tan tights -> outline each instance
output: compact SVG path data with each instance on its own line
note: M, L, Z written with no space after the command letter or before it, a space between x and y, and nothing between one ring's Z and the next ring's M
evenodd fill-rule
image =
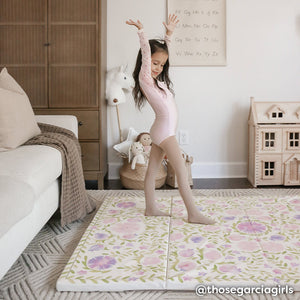
M165 155L166 154L173 168L174 168L177 179L179 192L183 200L187 210L188 216L188 222L193 223L208 224L212 224L215 222L200 213L196 207L194 201L191 189L188 182L188 177L183 157L175 136L171 136L164 140L160 145L152 144L148 167L145 178L144 190L145 192L146 207L145 216L161 216L166 215L157 208L155 200L155 177Z

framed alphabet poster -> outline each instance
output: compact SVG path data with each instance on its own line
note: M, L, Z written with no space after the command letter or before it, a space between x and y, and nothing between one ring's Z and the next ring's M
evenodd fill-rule
M170 47L170 64L173 66L222 66L226 65L226 0L168 0L168 14L177 14L179 22L172 37L172 41Z

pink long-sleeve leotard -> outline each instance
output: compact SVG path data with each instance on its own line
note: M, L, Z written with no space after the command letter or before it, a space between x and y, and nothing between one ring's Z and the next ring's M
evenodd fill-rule
M149 42L144 33L143 29L138 31L138 35L140 40L140 44L142 55L142 64L141 69L139 75L139 82L144 94L155 113L155 120L151 128L150 133L151 138L153 143L159 145L168 137L176 135L177 121L177 108L175 103L173 94L169 90L164 82L157 81L159 86L162 90L157 87L154 80L151 75L151 51L150 47ZM170 41L169 37L166 35L165 39L168 45Z

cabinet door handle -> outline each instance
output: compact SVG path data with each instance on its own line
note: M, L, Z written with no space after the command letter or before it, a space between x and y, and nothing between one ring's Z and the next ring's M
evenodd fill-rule
M50 46L50 43L44 43L44 46Z
M79 121L78 124L79 126L83 126L83 122L81 121Z

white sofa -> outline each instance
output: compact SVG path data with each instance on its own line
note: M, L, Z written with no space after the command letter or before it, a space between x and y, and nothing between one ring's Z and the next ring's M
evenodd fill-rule
M0 152L0 280L17 259L29 243L47 222L54 213L59 208L60 186L60 177L62 169L62 161L60 151L51 147L39 145L21 146L11 151ZM77 120L75 116L50 116L35 116L38 122L60 126L68 129L72 131L78 136L78 131Z

